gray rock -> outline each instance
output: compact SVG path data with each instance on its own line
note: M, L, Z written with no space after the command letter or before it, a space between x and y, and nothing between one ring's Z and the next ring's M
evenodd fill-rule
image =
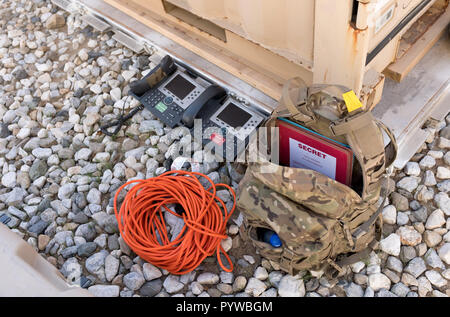
M229 272L221 272L220 275L220 279L222 283L228 284L232 284L234 280L234 276L233 273Z
M267 288L267 285L263 282L256 278L252 277L251 277L248 282L245 289L245 293L246 293L255 297L257 297L263 293ZM303 291L305 291L304 286L303 287ZM302 279L302 284L303 286L303 282Z
M436 185L437 182L436 181L435 176L433 172L434 171L428 170L426 172L425 170L424 181L424 185L427 186L432 186Z
M74 257L67 259L62 266L60 270L64 277L68 278L71 281L75 281L79 279L82 273L82 268L78 261L75 257Z
M118 259L111 255L108 255L105 259L105 276L107 280L108 281L112 281L117 274L119 270L120 262Z
M443 211L439 209L437 209L431 213L426 222L425 227L425 228L430 230L438 228L444 225L446 222Z
M382 273L377 273L369 275L368 282L368 286L375 291L378 291L382 289L390 289L391 283L390 279L385 275Z
M439 272L432 270L428 270L430 271L426 271L425 274L426 278L430 281L431 284L439 288L441 288L447 285L447 280L445 280Z
M89 286L88 291L96 297L119 297L120 287L116 285L94 285L90 287Z
M162 282L160 279L156 279L145 283L140 289L139 291L141 296L152 297L156 296L162 289Z
M398 226L402 226L407 224L409 222L409 218L407 213L405 212L398 212L396 222Z
M440 192L434 196L434 201L438 207L440 209L448 216L450 216L450 199L447 193L441 192Z
M373 289L371 287L367 287L364 294L364 297L374 297L375 293Z
M47 227L48 227L49 223L48 221L40 220L28 228L27 229L27 230L30 234L32 236L36 238L37 238L37 236L43 233Z
M43 160L35 160L30 168L29 172L29 176L32 181L34 181L40 177L45 175L48 169L47 163Z
M4 174L1 179L1 184L6 187L8 188L12 188L16 186L16 173L14 172L9 172L5 174Z
M424 276L417 278L418 286L418 294L420 297L424 297L428 295L427 294L433 290L433 289L429 280Z
M440 179L449 179L450 177L450 169L446 167L442 166L438 166L437 170L436 177Z
M427 220L428 216L427 208L425 207L420 207L420 208L412 212L412 214L415 220L420 222L424 222Z
M377 293L377 297L398 297L398 296L386 289L382 289Z
M435 166L436 165L436 161L435 160L432 156L428 155L427 155L423 157L419 163L420 167L424 169L429 169Z
M89 203L94 204L100 205L101 203L101 192L96 188L92 188L87 195L86 198Z
M397 184L396 183L397 187L405 190L409 192L412 192L418 187L420 179L416 177L410 176L409 176L402 178Z
M407 175L412 176L419 176L421 171L418 163L416 162L408 162L405 166L404 170Z
M354 283L351 283L344 287L345 292L347 297L363 297L364 293L364 291L362 287L361 286Z
M38 159L48 159L52 153L52 150L48 148L37 148L33 150L32 149L32 154Z
M400 194L396 192L392 192L391 197L392 203L398 211L404 211L409 209L409 203L407 198Z
M60 200L69 199L71 198L76 189L76 185L72 183L68 183L61 186L58 191L58 197Z
M127 274L123 277L123 282L126 287L127 287L131 290L135 291L141 288L141 286L145 283L145 279L144 278L140 273L136 272L132 272Z
M390 255L397 256L400 254L400 250L401 244L400 237L396 234L392 234L380 241L380 246L381 250Z
M201 284L217 284L219 281L219 276L216 274L207 272L200 274L197 278L197 282L199 282Z
M417 258L412 259L407 265L404 270L404 272L406 272L410 274L416 278L418 278L422 273L426 271L426 267L425 263L423 259L419 257L415 257Z
M104 212L96 212L92 217L100 227L104 229L106 232L110 234L119 233L118 224L117 220L115 216L116 215L110 215Z
M100 270L104 267L105 262L105 258L108 256L108 252L104 250L94 254L87 259L85 263L86 270L90 273L96 275L98 274Z
M420 233L415 230L412 226L401 226L396 232L396 234L400 236L401 243L404 245L414 246L420 244L422 240L422 237Z
M174 275L169 275L164 281L163 285L165 290L170 294L179 292L184 286L185 285L179 282L179 277Z
M303 280L299 278L296 275L296 277L289 275L284 275L280 281L278 288L278 292L281 297L304 297L306 292Z
M91 222L90 223L82 224L77 228L75 234L76 236L80 236L86 239L86 241L90 242L94 240L97 234L95 229L95 225Z
M450 192L450 180L446 180L437 184L438 191L447 193Z
M424 236L423 234L424 240L427 246L431 248L439 244L442 240L442 236L436 232L427 230L424 234Z
M391 292L400 297L406 297L406 296L410 291L410 290L407 286L400 282L391 287Z
M268 274L267 270L263 267L261 267L261 266L257 268L254 273L254 277L260 280L266 280L268 278Z
M76 246L71 246L66 248L61 251L61 256L62 254L63 258L68 258L72 257L77 254L77 251L78 247Z
M396 224L397 215L397 211L394 205L389 205L385 207L384 206L382 213L382 215L384 223L393 225Z
M27 218L27 213L24 212L13 206L9 206L11 207L8 207L8 213L22 220L25 220L26 216Z
M93 242L86 242L88 243L84 243L78 246L78 251L77 249L78 256L83 257L89 257L93 254L94 254L97 248L97 244Z
M143 272L144 278L148 281L150 281L158 278L162 276L162 274L161 272L158 268L153 265L149 263L144 263L143 268Z
M440 247L438 251L438 254L439 256L445 263L450 265L450 243L446 243Z
M431 248L425 253L424 258L427 264L428 265L433 268L445 269L445 266L437 253L434 249Z

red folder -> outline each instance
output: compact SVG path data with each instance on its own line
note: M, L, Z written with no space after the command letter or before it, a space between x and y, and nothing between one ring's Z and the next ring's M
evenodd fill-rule
M283 118L278 118L277 123L279 130L280 164L286 166L310 169L317 171L348 186L351 186L353 163L353 152L348 146L323 136L298 124Z

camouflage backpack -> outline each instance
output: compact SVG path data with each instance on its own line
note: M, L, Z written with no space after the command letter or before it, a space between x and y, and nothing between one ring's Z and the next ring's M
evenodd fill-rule
M313 170L287 167L268 162L249 163L246 173L239 185L237 206L244 216L244 224L241 228L241 235L252 242L261 255L278 264L283 271L293 274L301 270L322 270L330 274L343 273L342 267L361 260L368 255L376 243L376 232L380 233L381 224L376 221L381 212L387 193L380 199L381 185L387 169L395 160L397 153L397 144L391 131L380 122L376 121L370 112L359 109L349 113L341 94L351 90L340 86L316 85L306 87L301 79L295 78L287 82L284 88L282 97L276 110L267 122L266 127L274 126L275 118L285 117L325 136L349 145L354 153L353 183L351 188ZM257 228L264 228L276 231L283 245L277 248L258 239ZM391 141L385 149L382 130L386 132Z

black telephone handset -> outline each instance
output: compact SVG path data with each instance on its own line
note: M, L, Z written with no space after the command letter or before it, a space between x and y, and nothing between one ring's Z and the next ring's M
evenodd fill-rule
M134 81L129 84L130 90L132 93L139 97L146 93L149 90L156 87L159 83L176 71L177 67L174 62L172 58L167 54L156 67L152 69L150 73L140 80Z
M194 119L199 118L205 120L209 119L209 118L220 105L220 101L227 95L226 91L221 87L217 85L212 85L207 87L205 91L187 108L182 117L182 121L184 125L191 129L194 123ZM211 112L208 117L207 113Z

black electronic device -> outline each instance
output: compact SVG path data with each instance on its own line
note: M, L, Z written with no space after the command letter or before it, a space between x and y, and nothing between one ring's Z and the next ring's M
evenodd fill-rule
M160 64L141 80L130 84L130 94L140 101L144 107L167 125L172 128L178 124L182 123L187 126L192 126L193 121L197 114L208 101L215 98L219 98L225 95L226 91L219 86L212 84L194 73L174 63L170 56L165 56Z
M212 99L207 104L197 115L197 119L202 119L202 142L206 150L209 150L216 155L226 159L232 161L246 149L248 145L250 135L255 132L257 128L266 119L263 115L234 99L229 97L218 99Z

